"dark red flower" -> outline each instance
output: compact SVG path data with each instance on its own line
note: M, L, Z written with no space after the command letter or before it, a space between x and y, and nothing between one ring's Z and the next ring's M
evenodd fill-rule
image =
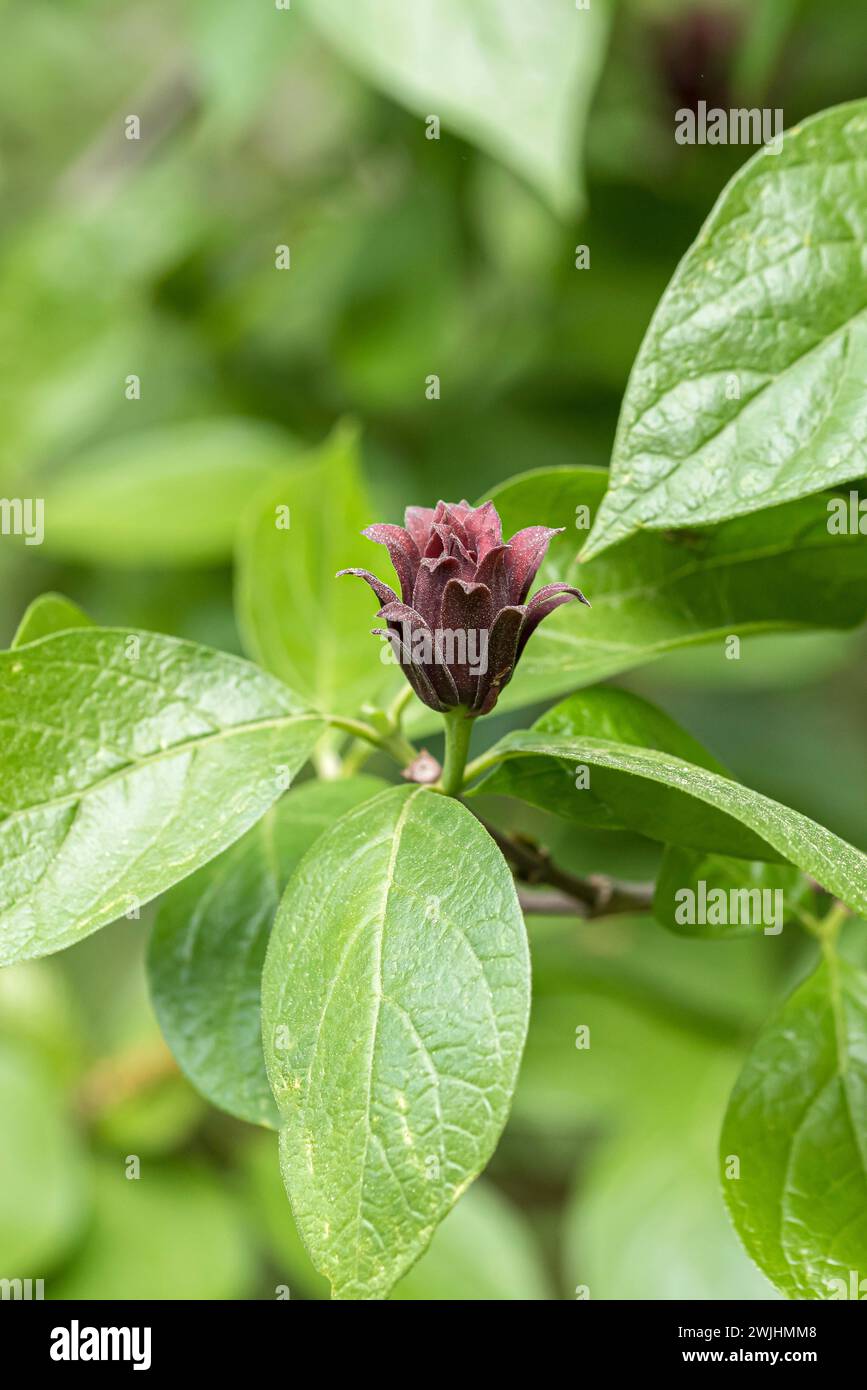
M475 509L465 501L453 505L440 501L435 508L409 507L405 514L406 527L378 523L367 528L362 534L386 546L401 586L401 597L367 570L351 568L339 572L363 577L383 603L378 614L388 625L374 633L388 637L417 695L428 706L443 713L463 706L471 716L489 713L510 678L529 638L542 619L559 606L574 599L588 603L580 590L562 582L545 585L527 602L527 596L553 536L564 528L527 527L503 544L500 517L491 501Z

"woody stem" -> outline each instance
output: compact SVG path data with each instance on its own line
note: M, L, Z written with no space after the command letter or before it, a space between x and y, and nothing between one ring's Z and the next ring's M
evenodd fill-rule
M463 708L458 708L444 715L445 731L445 756L442 776L439 789L446 795L454 796L458 795L463 785L465 768L472 731L473 721L465 715Z

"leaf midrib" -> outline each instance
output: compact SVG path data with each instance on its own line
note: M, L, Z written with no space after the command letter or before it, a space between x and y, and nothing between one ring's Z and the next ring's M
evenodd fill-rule
M384 932L389 899L393 885L401 839L410 808L424 788L418 788L407 796L395 824L390 852L383 883L383 890L379 910L374 919L376 950L374 965L374 1012L365 1100L365 1144L358 1184L358 1198L355 1221L355 1259L352 1282L357 1284L361 1255L361 1229L364 1207L364 1188L370 1144L373 1133L370 1119L377 1040L383 999L382 957Z
M596 753L598 763L633 776L646 777L661 785L673 788L727 815L752 831L790 862L803 866L791 857L791 849L783 846L778 819L780 812L791 819L793 832L800 833L831 874L830 883L845 880L848 906L863 905L864 895L860 892L848 865L841 861L839 850L865 859L864 853L804 815L739 782L657 749L625 745L588 735L546 735L538 731L530 731L530 738L525 734L508 735L486 755L491 761L480 772L500 759L534 755L590 759ZM707 779L741 791L748 806L768 810L770 822L759 829L756 816L737 815L725 799L703 794ZM682 783L675 778L655 777L642 769L642 763L651 768L675 764L675 772L684 769L690 779ZM830 848L815 831L835 841L836 858L832 858Z
M311 711L236 725L175 744L139 759L133 759L106 776L82 788L63 795L35 802L28 806L17 808L0 819L0 830L37 812L73 804L140 770L209 745L227 741L237 736L272 729L286 728L294 724L309 722L322 722L320 717Z
M620 506L620 472L627 468L631 453L626 453L626 441L640 419L652 408L653 404L627 420L626 409L621 410L616 429L611 458L611 485L603 500L601 509L583 552L586 560L598 555L639 528L630 525L632 503ZM677 278L694 249L700 248L706 255L708 244L743 213L739 211L732 217L723 215L726 201L737 189L743 200L743 190L752 180L778 176L780 170L760 168L748 161L722 191L693 244L679 263L675 273ZM671 281L654 311L628 379L623 402L628 401L641 373L647 370L646 359L650 354L650 341L661 334L660 326L672 292ZM863 307L829 334L824 336L774 376L775 382L844 331L848 331L867 310ZM815 161L796 146L786 164L786 170L807 167ZM787 134L792 137L798 136L820 124L826 113L821 114L794 127ZM613 521L605 535L599 534L599 519L610 506ZM861 162L853 155L842 160L822 161L824 168L841 164L849 165ZM837 116L845 110L864 107L861 99L843 104L834 111ZM835 136L845 135L846 126L833 131ZM736 423L744 412L740 410L729 423ZM646 496L663 479L641 493Z

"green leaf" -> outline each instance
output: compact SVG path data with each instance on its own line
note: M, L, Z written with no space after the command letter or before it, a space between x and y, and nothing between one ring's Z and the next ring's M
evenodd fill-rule
M389 681L390 668L380 663L376 644L370 636L373 621L369 589L355 579L334 577L339 569L354 566L369 567L376 558L376 547L359 534L375 518L360 475L356 432L341 427L318 452L315 463L282 479L254 500L244 518L238 547L236 605L239 625L247 650L258 662L328 712L355 713L366 696L372 696Z
M80 607L59 593L46 593L33 600L27 608L14 635L10 650L21 646L57 632L73 628L91 626L92 622Z
M615 1133L627 1123L643 1130L675 1130L686 1096L699 1095L714 1053L760 1028L779 992L774 972L780 953L773 938L755 938L728 943L677 940L646 916L611 918L604 926L604 950L595 925L582 926L574 920L527 919L533 943L533 1010L513 1108L514 1129L529 1136L530 1146L545 1144L546 1160L557 1154L557 1135L565 1169L573 1170L578 1136ZM721 1096L714 1123L714 1143L725 1099ZM586 1028L589 1047L579 1045L578 1028Z
M532 6L516 6L508 0L477 0L471 5L454 0L355 0L351 8L337 0L313 0L304 7L309 19L341 53L369 79L422 118L437 114L445 125L521 174L560 213L575 213L582 189L579 177L584 124L604 54L609 22L608 0L595 0L592 6L581 9L552 0L536 0Z
M567 604L548 617L534 634L497 709L514 708L600 680L697 642L720 641L720 665L726 665L722 642L726 636L770 629L858 625L867 613L867 538L828 534L826 499L813 497L776 508L771 514L742 517L701 533L643 534L589 564L576 562L586 516L595 517L609 479L604 469L557 468L528 473L507 482L490 494L503 520L505 536L533 523L566 528L552 543L538 582L561 580L578 584L592 602L592 609Z
M318 1269L328 1276L337 1299L383 1298L429 1244L435 1228L490 1157L506 1120L526 1032L529 1004L529 965L525 932L511 874L490 838L466 808L425 788L394 788L346 815L308 852L291 881L278 912L263 973L263 1033L269 1076L281 1114L281 1167L299 1229Z
M695 526L759 510L863 475L867 458L867 400L863 387L867 361L867 271L861 249L867 233L867 102L859 101L824 111L786 133L781 153L762 148L731 180L676 272L653 317L630 377L614 443L611 486L583 555L588 559L637 530Z
M0 1145L0 1266L3 1278L44 1278L48 1267L64 1253L85 1216L87 1191L82 1152L73 1125L66 1119L63 1089L37 1051L5 1037L0 1044L0 1111L2 1115L3 1141Z
M380 791L385 784L375 777L361 776L344 781L306 783L275 804L241 840L174 888L161 901L149 948L148 967L151 992L159 1023L179 1065L199 1091L215 1105L248 1122L278 1127L278 1115L265 1070L260 1011L260 980L268 939L279 899L296 864L321 833L339 816Z
M392 1297L400 1301L540 1300L553 1297L532 1231L520 1212L491 1184L481 1178L465 1193L436 1232L427 1251L395 1287ZM297 1231L280 1177L275 1138L260 1134L244 1151L244 1169L254 1214L272 1258L278 1279L289 1286L291 1297L327 1299L330 1285L315 1269Z
M276 6L260 6L244 12L230 0L193 0L181 17L191 48L190 61L195 70L201 98L201 109L196 134L196 147L200 149L206 139L227 149L243 138L271 97L272 89L293 65L299 66L295 54L300 45L297 25L280 22L285 16L273 14Z
M49 1065L52 1073L68 1084L73 1082L80 1072L88 1048L93 1042L81 1001L73 990L68 976L55 961L41 960L11 965L0 970L0 1038L18 1043L27 1042Z
M139 1178L128 1177L124 1161L120 1158L99 1161L94 1174L94 1215L82 1245L60 1279L51 1281L50 1296L62 1300L99 1300L110 1290L113 1298L125 1300L232 1299L249 1296L254 1273L250 1247L239 1210L224 1179L196 1163L146 1164Z
M45 503L46 520L44 549L47 554L85 563L121 567L204 565L223 561L231 555L240 515L250 496L269 478L276 478L300 452L298 444L275 427L251 420L227 418L203 420L157 427L94 447L39 484Z
M724 1192L734 1223L750 1255L773 1283L788 1297L804 1299L848 1297L852 1270L862 1280L867 1269L867 974L833 955L799 988L761 1032L732 1094L719 1143Z
M502 759L476 791L515 797L573 822L608 829L634 829L654 839L707 849L715 845L737 855L765 851L768 846L718 811L697 808L694 801L677 788L661 790L615 772L595 770L577 774L573 757L534 756ZM633 693L612 687L600 687L576 693L546 712L533 726L532 732L554 739L603 739L624 746L661 751L696 766L726 776L726 771L702 746L665 713Z
M621 1117L617 1133L593 1154L588 1172L584 1171L567 1210L565 1225L565 1270L568 1287L587 1286L592 1300L774 1300L774 1291L744 1255L719 1200L715 1153L720 1113L735 1066L733 1055L717 1048L696 1077L692 1068L666 1070L664 1083L679 1099L660 1125L658 1114L636 1125L633 1116ZM599 1046L609 1044L603 1034Z
M552 1299L553 1295L532 1230L524 1217L491 1183L481 1180L465 1193L437 1231L428 1250L398 1284L392 1294L395 1300L433 1301L536 1301Z
M797 915L798 904L809 896L809 886L799 870L789 865L771 864L714 854L702 854L680 847L668 846L665 852L656 882L653 911L658 921L679 936L707 939L725 939L765 933L774 934ZM717 915L708 903L708 896L717 891L725 893L727 903L737 902L738 921L734 921L729 907L723 914L725 922L713 921ZM703 894L705 903L704 911L688 912L690 902L698 904ZM681 896L685 891L694 896L686 900ZM685 920L689 915L695 918L692 922Z
M241 1151L241 1161L244 1190L253 1224L275 1272L276 1293L280 1284L288 1286L290 1298L326 1300L330 1297L330 1284L315 1268L300 1236L286 1197L286 1191L280 1173L277 1136L264 1130L251 1132Z
M82 627L0 654L0 724L7 725L0 794L0 964L58 951L163 891L226 848L264 813L307 759L324 725L284 686L242 660L190 643L149 633Z
M543 771L526 767L526 759L544 758L590 768L589 789L626 825L654 839L745 858L786 861L798 867L857 912L867 913L867 856L812 820L733 780L657 747L638 748L626 740L584 733L581 719L576 720L573 733L568 733L572 702L567 700L543 718L560 720L561 733L549 733L539 728L507 734L480 759L475 771L518 758L519 768L508 767L473 790L506 793L525 790L520 779L529 771L528 789L535 798ZM560 771L548 809L572 819L581 819L580 800L587 793ZM577 708L582 717L588 709L585 697L598 693L602 703L609 691L585 692Z

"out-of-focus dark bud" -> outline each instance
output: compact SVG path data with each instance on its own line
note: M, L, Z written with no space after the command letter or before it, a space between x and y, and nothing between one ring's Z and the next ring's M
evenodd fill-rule
M738 15L727 10L702 7L677 16L654 29L653 38L659 69L668 91L678 107L696 110L700 100L706 101L708 107L727 107L732 99L731 74L743 26Z

